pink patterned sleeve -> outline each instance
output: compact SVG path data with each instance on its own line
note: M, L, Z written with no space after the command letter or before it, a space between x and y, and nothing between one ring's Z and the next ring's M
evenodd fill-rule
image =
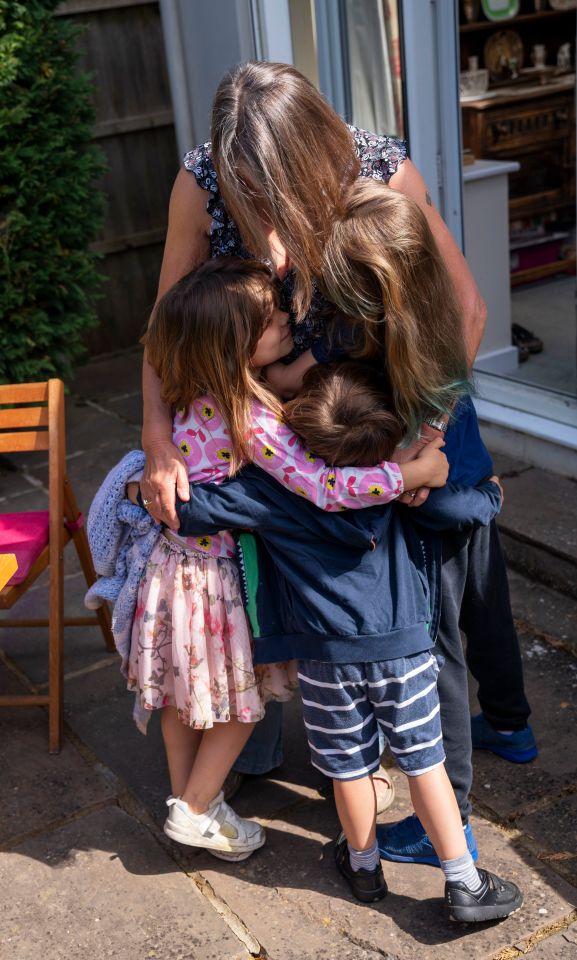
M253 403L253 462L293 492L309 500L325 511L361 508L386 503L400 496L403 491L403 478L397 463L384 462L374 467L355 467L341 468L331 467L306 449L300 440L288 426L260 404Z

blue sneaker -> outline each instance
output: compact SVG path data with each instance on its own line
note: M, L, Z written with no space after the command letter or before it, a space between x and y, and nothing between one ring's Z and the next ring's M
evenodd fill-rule
M395 862L414 863L430 865L440 867L439 859L425 830L417 816L414 814L392 825L383 825L377 824L377 840L381 858ZM463 828L468 849L474 861L478 860L478 851L471 826L468 822Z
M529 762L537 757L538 751L531 726L527 725L523 730L516 731L509 735L501 734L490 725L483 713L471 717L472 745L474 749L487 750L509 761L520 764Z

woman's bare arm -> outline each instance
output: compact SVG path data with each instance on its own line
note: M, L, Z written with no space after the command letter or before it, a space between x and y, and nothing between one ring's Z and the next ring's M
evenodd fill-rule
M190 495L186 468L180 453L172 443L172 422L169 409L161 400L159 379L147 360L145 351L143 365L143 420L142 443L146 456L146 466L141 483L144 497L152 502L147 506L154 519L176 529L180 526L175 509L175 492L185 501ZM197 183L193 175L181 168L176 178L170 198L168 227L156 301L183 276L210 257L210 216L206 209L208 194Z
M392 188L414 199L424 212L440 252L445 262L463 313L464 334L469 364L472 368L483 335L486 318L486 307L464 257L445 223L433 203L424 180L416 168L410 161L406 160L400 166L388 183Z

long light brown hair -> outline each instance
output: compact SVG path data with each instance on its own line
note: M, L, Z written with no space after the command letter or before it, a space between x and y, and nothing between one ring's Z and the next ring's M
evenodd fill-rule
M184 277L167 292L158 303L144 338L148 359L161 381L161 399L174 410L187 409L199 396L208 395L214 399L230 431L232 454L230 469L231 476L241 465L242 461L251 457L250 438L250 401L254 396L280 416L282 411L280 403L257 378L250 365L258 342L269 322L276 303L276 295L269 268L260 262L229 257L210 260Z
M358 181L348 188L343 198L344 210L335 220L324 250L321 285L328 298L360 327L360 348L355 355L363 357L383 352L395 410L410 438L417 433L420 422L427 413L449 413L455 401L470 389L462 317L447 270L423 212L413 200L371 179Z
M233 69L220 83L213 104L211 136L214 162L221 193L227 209L239 227L243 240L256 255L267 256L266 224L273 226L288 253L296 274L292 308L299 320L306 314L311 300L313 277L320 273L322 250L345 186L358 177L359 165L353 139L346 125L307 79L291 66L273 62L248 62Z

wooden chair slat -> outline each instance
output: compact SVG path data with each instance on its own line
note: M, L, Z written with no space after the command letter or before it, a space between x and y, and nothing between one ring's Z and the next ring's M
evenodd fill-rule
M79 512L74 495L66 476L64 408L64 390L62 381L54 379L44 383L9 385L0 385L0 405L11 409L0 409L0 452L48 451L49 479L49 543L36 559L23 582L0 589L0 609L9 610L47 566L50 572L48 621L41 619L2 618L5 626L48 625L49 694L0 697L0 706L49 705L49 751L54 754L60 750L63 726L63 628L67 623L78 625L99 624L108 650L115 650L109 609L106 605L98 609L93 617L80 616L69 618L64 617L63 576L63 547L73 539L87 584L91 585L96 578L85 530L82 525L65 526L65 520L74 523L78 518ZM45 402L49 405L42 409L31 405ZM28 404L32 406L15 408L13 404Z
M5 453L27 452L38 451L45 451L49 449L49 435L48 431L43 432L39 431L24 431L20 432L0 432L0 452Z
M0 404L29 403L42 402L46 402L48 397L48 381L44 382L18 384L0 385Z
M5 430L8 428L36 428L48 426L48 407L18 407L10 409L0 409L0 430Z

